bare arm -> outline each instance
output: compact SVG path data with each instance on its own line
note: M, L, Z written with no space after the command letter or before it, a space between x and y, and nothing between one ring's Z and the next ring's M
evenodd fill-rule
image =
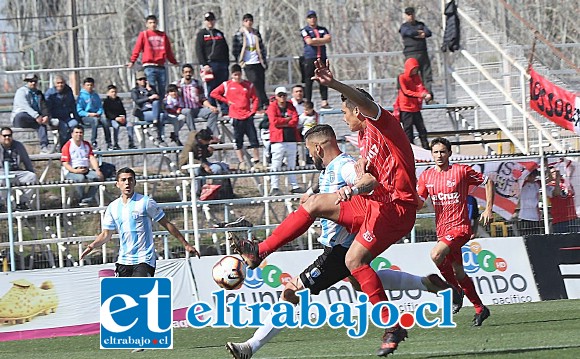
M374 176L369 173L365 173L358 179L354 186L351 187L347 186L343 187L336 191L338 198L334 204L338 204L343 201L347 201L351 199L353 195L367 194L373 191L376 186L378 182Z
M319 59L315 62L315 67L316 67L314 75L312 79L319 81L323 85L327 86L341 93L342 94L356 105L361 113L366 116L372 118L376 118L379 112L379 108L376 103L367 97L362 93L356 89L341 82L335 79L329 67L329 59L324 62Z
M483 213L481 214L480 219L484 225L488 225L493 219L493 205L495 193L494 184L492 180L488 179L485 189L486 189L486 207Z
M95 247L99 247L110 240L112 238L113 232L112 230L104 229L96 238L92 243L88 245L81 255L80 260L84 259Z
M158 221L158 223L168 230L171 235L172 235L179 240L183 245L186 251L187 252L192 253L199 258L201 256L200 255L197 250L186 241L184 237L174 224L171 222L165 217L162 218L162 219Z

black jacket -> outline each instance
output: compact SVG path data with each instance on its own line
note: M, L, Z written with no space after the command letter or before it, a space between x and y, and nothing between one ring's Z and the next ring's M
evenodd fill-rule
M217 62L229 62L229 49L224 33L217 29L211 29L204 28L198 32L196 39L196 52L200 66L207 65L212 61Z
M416 20L414 24L406 22L401 25L399 32L403 39L403 43L404 47L403 52L405 55L418 53L427 52L426 38L431 37L432 33L424 23ZM418 30L424 30L426 37L424 38L416 38L418 35Z

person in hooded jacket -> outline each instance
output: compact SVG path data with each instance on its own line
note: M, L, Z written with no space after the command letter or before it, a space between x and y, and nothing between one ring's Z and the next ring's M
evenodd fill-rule
M422 147L429 150L429 143L427 139L427 133L421 113L423 99L428 102L432 97L423 84L419 73L419 63L417 59L413 58L408 58L405 62L405 68L404 73L398 76L398 86L399 88L397 100L400 111L400 120L403 126L405 132L411 144L414 143L413 125L417 129Z

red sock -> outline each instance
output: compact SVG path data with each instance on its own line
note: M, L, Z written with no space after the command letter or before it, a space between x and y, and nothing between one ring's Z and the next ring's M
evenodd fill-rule
M268 238L259 244L259 254L262 258L266 256L280 248L284 245L294 240L307 231L310 226L314 223L314 219L310 215L301 205L297 210L293 212L279 225L276 228Z
M350 272L359 283L363 292L369 296L369 300L373 305L383 301L388 301L385 291L379 278L375 271L367 264L366 264ZM383 307L381 315L383 323L387 322L389 318L389 313L386 307Z
M483 309L483 304L476 290L472 280L467 274L463 279L459 281L460 285L464 292L467 297L474 306L476 313L480 313Z
M459 290L460 286L455 277L454 271L450 261L446 258L445 258L443 262L439 265L438 266L438 270L439 268L440 272L446 281L453 286Z

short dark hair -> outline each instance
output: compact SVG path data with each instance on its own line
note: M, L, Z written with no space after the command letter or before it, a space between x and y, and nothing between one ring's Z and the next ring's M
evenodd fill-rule
M83 80L83 84L87 83L91 83L94 84L95 82L94 78L90 77L88 77Z
M446 147L449 152L451 152L451 144L449 140L445 138L441 137L437 137L431 141L430 146L431 150L436 144L442 144Z
M74 129L78 129L82 131L84 134L84 127L81 125L79 124L73 127L73 131Z
M314 103L308 100L305 100L303 103L304 110L305 109L313 109L314 107Z
M146 21L153 20L157 22L158 20L157 16L155 15L149 15L146 17Z
M107 90L111 90L113 89L117 90L117 87L113 84L111 84L107 86Z
M356 105L355 103L346 97L342 94L341 95L341 101L345 103L346 107L352 110ZM363 94L369 99L372 101L374 101L374 99L368 92L361 88L356 88L356 90L357 90Z
M238 72L241 72L242 70L241 66L238 64L234 64L231 66L230 73Z
M318 137L318 136L327 138L332 139L336 139L336 135L331 125L325 124L318 124L309 129L304 135L304 141L307 141L308 138L314 136L314 137Z
M167 92L178 92L179 90L178 86L174 84L169 84L167 88Z
M10 131L11 134L13 134L13 132L11 128L9 127L2 127L0 130L0 132L6 131L6 130Z
M195 136L197 140L200 140L209 141L212 139L213 135L212 131L209 129L201 129Z
M244 14L242 19L243 21L248 20L248 19L253 21L253 15L248 13L247 13L245 14Z
M182 71L187 68L190 68L193 72L193 66L191 64L187 63L183 65L182 66Z
M295 88L299 88L304 89L304 86L300 84L297 84L293 86L292 89L293 90Z
M118 181L121 174L131 174L133 177L133 179L136 179L136 175L133 169L132 169L128 167L124 167L120 169L119 169L116 174L116 181Z

